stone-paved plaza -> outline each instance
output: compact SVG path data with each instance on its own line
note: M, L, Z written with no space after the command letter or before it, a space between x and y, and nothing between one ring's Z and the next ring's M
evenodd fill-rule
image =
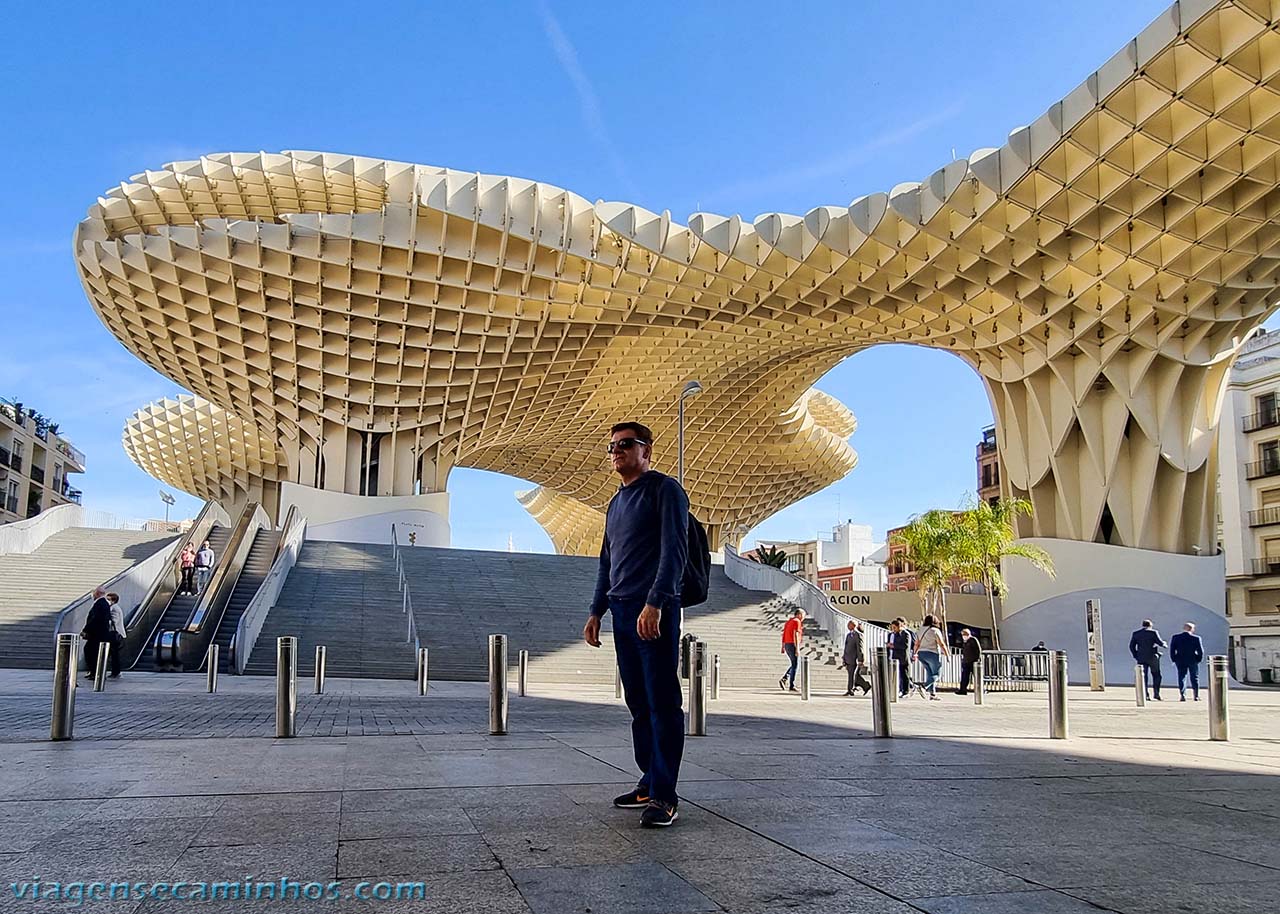
M224 678L218 694L207 695L202 677L129 674L102 693L78 689L75 741L49 743L50 673L0 670L0 860L5 912L66 910L67 902L15 900L13 883L277 881L336 883L335 900L180 900L150 897L85 902L77 909L105 914L180 910L589 914L774 911L967 914L1015 912L1274 912L1280 892L1280 692L1232 691L1230 743L1207 741L1207 701L1179 703L1173 689L1162 703L1135 708L1131 689L1070 690L1071 739L1049 741L1045 693L991 694L982 708L951 694L939 702L901 701L893 708L897 739L872 739L869 700L728 690L712 704L707 737L688 740L679 822L668 830L641 830L637 812L612 810L609 799L634 784L626 711L610 690L536 686L528 698L511 697L510 736L489 737L485 684L435 682L425 698L408 682L331 680L323 697L299 682L298 739L273 739L273 679ZM423 882L425 898L378 901L351 898L359 882Z

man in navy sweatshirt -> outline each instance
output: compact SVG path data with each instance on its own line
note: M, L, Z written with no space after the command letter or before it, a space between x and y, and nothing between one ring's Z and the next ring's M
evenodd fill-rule
M613 800L617 808L642 809L641 826L667 827L678 819L676 787L684 743L684 717L678 667L680 633L680 590L687 557L689 501L678 481L649 468L654 434L645 426L631 421L613 426L607 451L622 484L608 506L595 593L582 637L590 645L598 648L601 617L611 610L617 662L631 716L634 753L641 777L635 789Z

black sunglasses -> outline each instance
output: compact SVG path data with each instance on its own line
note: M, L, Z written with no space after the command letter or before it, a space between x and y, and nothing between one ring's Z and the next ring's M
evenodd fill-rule
M635 438L626 438L615 441L611 441L607 446L607 454L613 454L619 451L626 451L636 445L649 445L650 443L641 439Z

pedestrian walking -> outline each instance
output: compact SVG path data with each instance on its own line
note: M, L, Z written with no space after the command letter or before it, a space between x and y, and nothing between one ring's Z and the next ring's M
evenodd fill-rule
M643 809L640 825L647 827L671 826L678 818L677 784L684 743L684 721L679 666L681 587L689 551L689 500L677 480L650 468L654 434L643 424L628 422L613 425L607 451L622 482L607 508L595 593L582 637L590 646L599 647L601 617L611 611L618 667L631 717L634 757L641 776L635 789L614 799L615 808Z
M889 660L898 662L898 687L900 697L904 697L908 694L910 686L910 676L908 666L912 645L912 635L906 627L906 620L900 617L891 622L890 627L889 650Z
M1136 662L1143 667L1144 692L1146 697L1161 701L1160 690L1162 681L1160 666L1161 649L1168 647L1154 627L1150 619L1142 621L1141 628L1132 633L1129 648Z
M791 616L784 625L782 635L782 651L789 659L789 667L779 681L779 686L785 690L796 691L795 680L798 664L799 653L803 636L803 621L806 615L803 609L797 608L792 611Z
M204 540L199 550L196 554L194 563L196 583L196 595L203 593L207 586L216 562L216 556L208 540Z
M177 591L177 595L191 594L195 593L194 575L196 558L196 551L194 545L188 541L179 555L180 582Z
M119 650L115 648L114 606L120 601L118 595L114 592L105 594L93 602L80 635L85 640L84 659L87 670L86 678L93 679L100 650L106 645L110 650L110 658L113 678L118 678L120 671Z
M1204 657L1202 640L1195 632L1195 623L1185 622L1182 631L1171 638L1169 647L1170 657L1177 670L1180 701L1186 702L1186 681L1189 676L1195 702L1199 700L1199 687L1198 668Z
M965 628L960 631L961 643L961 669L959 686L956 695L967 695L977 664L981 662L982 654L982 648L977 638L973 637L971 629Z
M945 636L936 625L934 616L928 613L924 618L923 623L916 640L916 647L913 659L918 659L925 668L926 678L923 687L931 700L939 700L937 693L937 683L941 669L942 657L949 651Z
M871 682L864 677L865 661L865 641L861 625L853 619L847 623L847 632L844 643L841 665L847 670L848 682L845 696L854 696L856 688L861 687L865 696L871 689Z

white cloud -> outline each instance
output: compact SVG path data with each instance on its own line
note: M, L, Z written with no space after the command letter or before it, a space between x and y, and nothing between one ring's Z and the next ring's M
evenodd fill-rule
M702 195L702 199L722 202L762 195L809 184L819 180L844 174L870 160L877 154L907 141L935 126L956 117L964 107L958 100L943 108L923 116L903 126L880 133L856 145L829 156L773 173L722 186Z
M538 9L545 34L560 65L573 85L588 133L604 155L627 192L633 199L639 196L638 190L630 178L628 170L606 126L597 94L592 82L583 69L575 47L546 3L540 1Z

